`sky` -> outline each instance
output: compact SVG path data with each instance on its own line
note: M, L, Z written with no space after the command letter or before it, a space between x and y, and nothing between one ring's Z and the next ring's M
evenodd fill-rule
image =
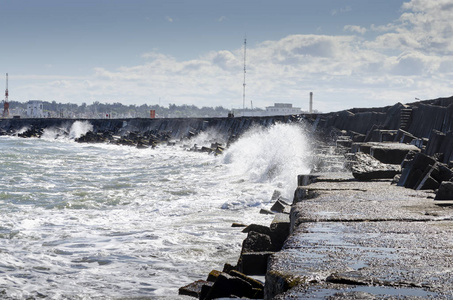
M453 0L252 0L27 0L0 0L0 92L4 89L3 75L9 74L9 100L24 102L35 99L65 103L90 104L96 101L104 103L179 105L222 106L229 109L271 106L275 103L289 103L308 111L310 91L314 94L313 108L322 112L338 111L355 107L379 107L453 95ZM244 54L246 59L246 76L245 104L243 100Z

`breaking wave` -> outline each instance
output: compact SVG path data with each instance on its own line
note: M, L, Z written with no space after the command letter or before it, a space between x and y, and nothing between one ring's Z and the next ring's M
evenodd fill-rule
M75 139L80 137L90 131L93 130L93 126L90 122L86 121L75 121L72 125L69 131L69 136L71 139Z
M267 128L255 128L247 132L237 141L230 146L226 152L222 162L231 166L232 171L241 176L246 176L246 180L256 183L267 182L273 182L282 192L282 194L288 196L292 194L297 186L297 175L302 174L308 174L310 171L310 156L311 152L308 138L303 128L300 124L277 124Z

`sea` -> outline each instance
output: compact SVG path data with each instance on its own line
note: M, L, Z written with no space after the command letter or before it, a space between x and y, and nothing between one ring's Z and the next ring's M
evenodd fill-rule
M112 299L157 298L177 296L179 287L207 277L211 269L221 270L225 263L236 265L245 235L240 228L232 227L232 223L270 225L273 216L259 214L260 209L269 209L273 203L272 196L276 193L291 201L297 182L297 175L310 173L310 139L306 129L299 124L277 124L267 128L254 128L244 134L219 156L187 150L188 146L178 142L175 146L160 145L156 148L138 149L134 147L109 144L79 144L73 140L92 129L91 123L77 121L72 126L68 135L60 136L57 130L47 129L42 138L0 137L0 299ZM216 139L216 132L203 133L184 143L202 145Z

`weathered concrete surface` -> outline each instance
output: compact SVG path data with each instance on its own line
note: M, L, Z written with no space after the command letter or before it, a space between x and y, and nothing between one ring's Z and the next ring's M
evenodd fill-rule
M353 148L354 153L358 151L369 154L383 163L388 164L401 164L404 159L409 151L420 152L419 148L413 145L400 143L388 142L383 143L379 142L370 142L366 143L356 143Z
M265 298L290 299L424 299L428 298L443 299L453 299L453 206L437 206L433 200L434 192L417 191L391 185L389 181L359 182L354 180L350 174L329 174L315 178L316 182L304 188L317 191L317 197L294 204L291 213L291 234L281 251L275 254L270 258L266 280Z

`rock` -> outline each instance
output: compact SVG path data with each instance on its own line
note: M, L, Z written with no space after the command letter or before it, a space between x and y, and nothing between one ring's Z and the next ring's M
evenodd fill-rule
M229 275L236 277L238 277L246 281L252 285L252 288L263 289L264 289L264 287L263 283L244 274L238 271L234 270L228 273L231 274Z
M236 270L236 267L228 263L225 263L223 268L223 272L226 273L230 273L231 271Z
M242 246L242 251L245 252L255 252L270 251L272 248L272 241L269 235L256 232L252 231L251 230L248 234L246 239L244 239Z
M243 233L247 233L253 231L255 232L264 234L269 235L271 234L271 231L269 227L262 225L256 224L252 224L246 227L246 228L242 230Z
M270 226L270 231L271 231L270 235L272 242L272 251L278 251L282 248L284 243L289 235L290 231L290 218L289 214L278 213L275 216Z
M291 208L291 206L287 203L285 201L278 199L271 208L272 213L273 212L282 213L289 213Z
M215 299L225 297L229 297L233 296L242 297L252 298L256 292L253 289L251 284L241 278L235 277L225 273L221 273L215 282L212 286L204 299L208 300L211 299Z
M236 227L234 228L243 227L247 227L247 225L240 223L233 222L231 227Z
M194 297L199 298L201 293L202 287L203 286L209 286L209 287L213 285L213 282L210 282L202 280L199 280L178 289L180 290L178 291L179 295L185 295Z
M221 272L216 270L212 270L209 274L206 280L207 281L211 282L215 282L220 274L221 274Z
M401 173L401 167L396 165L383 164L371 156L364 153L358 152L356 155L356 160L352 168L352 173L354 177L358 180L366 181L370 180L379 179L392 179L397 174Z
M316 176L312 175L298 175L297 182L298 182L298 186L306 186L312 183L316 180Z
M453 182L449 181L443 181L440 185L435 197L434 200L453 200Z
M274 252L267 251L265 252L260 252L242 253L238 263L238 270L243 273L249 275L262 275L266 274L267 268L268 259Z

